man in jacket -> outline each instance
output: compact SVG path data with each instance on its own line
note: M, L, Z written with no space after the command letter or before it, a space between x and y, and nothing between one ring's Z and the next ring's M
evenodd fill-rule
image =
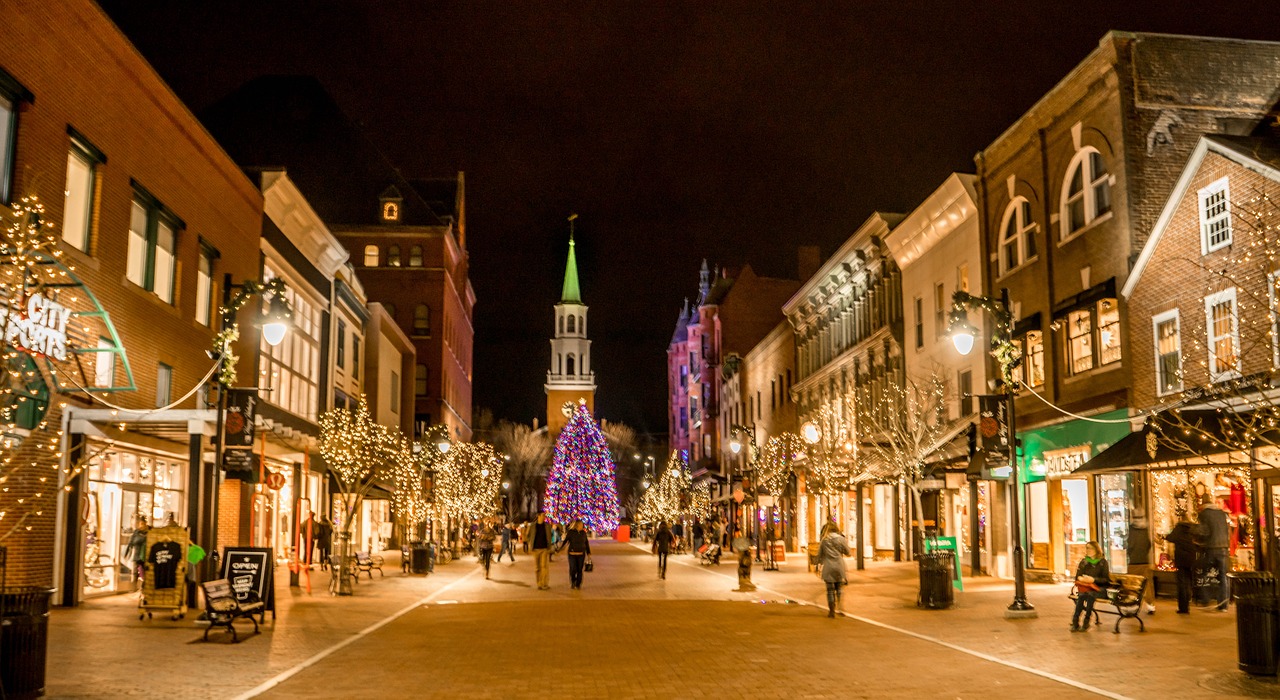
M1146 581L1143 603L1148 614L1154 614L1154 583L1151 579L1150 566L1151 545L1149 531L1146 519L1135 517L1130 521L1127 543L1127 574L1143 576Z
M1169 542L1174 544L1173 560L1176 568L1177 594L1177 614L1189 614L1189 606L1194 583L1195 568L1198 556L1198 548L1195 542L1195 526L1190 520L1188 513L1165 538Z
M545 514L539 511L532 529L532 548L535 559L537 584L538 590L549 590L549 578L550 558L552 542L552 525L546 521Z
M1230 542L1230 523L1227 513L1215 503L1211 495L1206 494L1202 500L1197 531L1204 552L1203 561L1205 566L1216 565L1219 572L1219 581L1216 600L1216 610L1226 611L1229 600L1229 583L1226 575L1231 571L1228 550ZM1204 591L1206 597L1213 595L1213 591Z

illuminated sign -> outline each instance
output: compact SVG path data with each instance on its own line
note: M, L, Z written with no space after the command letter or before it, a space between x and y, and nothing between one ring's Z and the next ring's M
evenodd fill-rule
M1047 477L1064 477L1069 475L1076 469L1089 460L1092 455L1092 451L1089 445L1076 447L1062 450L1044 452L1044 472Z
M59 361L67 360L67 329L72 311L38 292L28 297L25 314L15 314L7 309L0 308L0 320L3 324L5 343L35 355L45 356Z

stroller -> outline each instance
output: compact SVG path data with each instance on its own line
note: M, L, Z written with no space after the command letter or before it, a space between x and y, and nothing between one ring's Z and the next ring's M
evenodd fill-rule
M715 543L706 543L699 550L699 563L703 565L719 565L722 551L720 545Z

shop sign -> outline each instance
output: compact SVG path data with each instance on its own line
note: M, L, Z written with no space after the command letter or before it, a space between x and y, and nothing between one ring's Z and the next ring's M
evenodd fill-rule
M257 389L236 388L227 390L225 411L223 423L223 452L222 467L227 473L228 477L251 483L258 481L258 459L252 449L254 440L257 397Z
M9 309L0 307L0 321L4 326L5 343L32 354L47 357L60 361L67 360L67 331L71 310L37 292L30 295L27 300L25 313L12 313Z
M286 484L286 478L284 474L277 472L269 472L266 476L265 483L268 488L272 490L280 490Z
M1043 456L1044 474L1046 478L1062 478L1069 475L1091 458L1092 452L1090 445L1085 445L1071 448L1045 452Z
M228 580L238 601L246 601L255 596L264 603L262 618L265 619L265 611L270 610L274 616L274 557L272 548L238 547L228 547L223 549L221 576Z

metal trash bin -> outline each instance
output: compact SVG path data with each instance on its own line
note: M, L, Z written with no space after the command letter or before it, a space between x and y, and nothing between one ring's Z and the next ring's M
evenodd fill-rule
M1271 572L1240 572L1227 574L1231 584L1232 597L1236 604L1238 656L1238 668L1252 675L1277 675L1280 652L1280 614L1277 609L1277 581Z
M428 544L422 541L414 541L411 545L411 573L416 574L427 574L429 570L430 550Z
M14 700L44 696L48 638L48 609L52 589L36 587L22 587L7 591L0 599L0 677L6 699Z
M951 607L954 603L954 591L952 587L953 574L952 573L953 555L952 551L934 551L920 556L919 563L920 588L918 606L930 609L943 609Z

